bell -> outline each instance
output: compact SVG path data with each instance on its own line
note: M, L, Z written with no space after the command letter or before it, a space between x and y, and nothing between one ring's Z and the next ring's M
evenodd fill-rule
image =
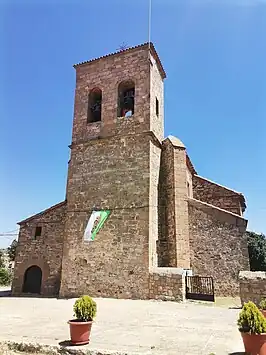
M133 106L133 99L130 97L126 97L128 98L124 98L124 107L127 108L132 108Z
M98 102L93 105L91 107L92 112L97 112L101 111L101 103Z
M124 93L124 98L133 98L134 96L134 90L129 90Z

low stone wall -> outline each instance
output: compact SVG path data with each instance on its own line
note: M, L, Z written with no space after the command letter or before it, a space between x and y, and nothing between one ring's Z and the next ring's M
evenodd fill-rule
M265 297L266 299L266 272L260 272L242 271L239 273L240 291L240 296L242 305L246 302L251 301L255 303L257 305L260 303L261 299Z
M89 350L85 348L83 349L77 348L73 350L73 346L46 345L37 343L19 342L12 341L6 342L0 341L1 354L5 355L14 354L27 354L52 355L50 354L57 355L89 355L87 354L94 355L128 355L124 352L117 352L106 350Z
M150 272L149 285L149 291L150 299L164 300L171 301L184 301L185 297L185 273L183 269L173 268L155 268L151 274Z

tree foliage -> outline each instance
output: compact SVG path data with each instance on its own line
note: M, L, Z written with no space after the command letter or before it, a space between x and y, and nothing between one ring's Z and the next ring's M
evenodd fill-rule
M18 244L17 240L13 240L11 244L8 248L8 250L7 248L8 254L10 261L14 261L15 259L17 244Z
M250 267L251 271L266 271L266 238L264 234L258 234L254 232L247 232L248 240L248 247L249 255Z
M12 277L10 271L4 268L0 268L0 285L2 286L6 286L10 285Z
M3 253L0 249L0 268L4 268L4 266Z

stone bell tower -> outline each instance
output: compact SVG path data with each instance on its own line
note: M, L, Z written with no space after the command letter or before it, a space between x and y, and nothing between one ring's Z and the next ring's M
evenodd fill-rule
M156 242L158 235L158 187L161 149L160 144L163 138L164 117L163 112L163 82L165 75L162 65L153 45L145 44L76 65L76 83L73 128L71 150L71 158L69 163L67 187L67 213L65 229L60 296L78 296L85 293L94 296L128 298L148 298L149 290L149 270L157 265ZM84 233L92 211L102 211L109 210L110 214L104 225L93 241L84 240Z

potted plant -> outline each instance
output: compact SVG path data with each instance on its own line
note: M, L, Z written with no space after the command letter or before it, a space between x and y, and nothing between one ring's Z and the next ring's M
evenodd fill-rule
M259 306L261 311L265 318L266 316L266 298L263 298L260 303Z
M246 352L252 355L266 355L266 320L258 308L253 302L249 301L250 302L245 303L239 315L238 322L237 322L243 341Z
M90 335L93 319L95 318L97 309L96 303L90 296L84 295L75 301L73 309L74 311L74 315L76 319L68 321L69 326L70 324L70 329L71 343L74 345L84 345L89 343L90 339Z

